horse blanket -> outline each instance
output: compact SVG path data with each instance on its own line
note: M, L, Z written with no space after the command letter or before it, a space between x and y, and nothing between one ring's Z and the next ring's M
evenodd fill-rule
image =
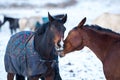
M47 70L47 68L44 61L41 61L41 57L40 56L34 49L34 32L27 31L23 31L18 33L17 33L11 37L9 41L6 49L6 53L4 59L5 64L5 68L6 72L13 73L25 76L32 76L45 73Z

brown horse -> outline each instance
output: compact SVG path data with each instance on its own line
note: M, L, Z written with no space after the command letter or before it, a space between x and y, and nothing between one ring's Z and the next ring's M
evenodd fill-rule
M42 77L45 79L43 80L62 80L59 74L58 59L58 54L57 54L62 47L63 47L61 43L62 42L64 37L64 33L66 29L64 25L67 19L67 14L63 16L63 18L57 19L53 17L48 13L49 22L48 22L40 27L35 32L29 31L24 31L17 33L11 37L9 41L7 46L5 55L4 59L5 65L5 69L7 73L7 80L12 80L14 79L14 75L16 75L16 80L25 80L24 76L28 77L28 80L37 80Z
M120 80L120 34L114 32L108 29L102 28L100 26L94 25L88 26L90 25L84 25L85 21L86 23L86 18L84 18L79 24L79 25L70 31L67 37L64 42L64 49L61 53L60 56L64 56L68 53L76 50L80 50L84 48L84 46L86 46L91 49L102 62L103 64L103 68L105 76L107 80Z

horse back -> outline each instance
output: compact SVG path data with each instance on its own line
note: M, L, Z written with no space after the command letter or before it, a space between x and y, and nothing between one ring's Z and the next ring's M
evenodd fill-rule
M32 32L26 32L28 31L24 32L20 32L15 34L16 35L11 36L11 37L7 45L7 46L4 58L5 66L6 71L12 73L16 73L20 74L20 68L19 70L20 65L19 64L25 59L20 58L24 55L25 55L23 51L25 47L26 42L27 44L27 38L28 40L29 36L33 34Z
M34 33L29 31L25 31L18 33L12 36L9 41L7 47L6 52L4 58L6 72L18 74L24 76L32 76L40 74L45 73L45 72L47 68L44 64L46 62L44 62L40 60L41 58L39 54L34 50Z
M17 33L11 37L9 41L7 46L6 53L7 54L7 51L11 51L9 52L8 53L12 52L13 53L11 54L17 54L18 52L18 50L24 50L22 49L24 48L26 43L30 36L30 35L34 34L32 32L28 31L25 31ZM15 52L16 48L17 50L17 52ZM18 48L19 48L20 49L18 49ZM20 52L21 51L19 51L19 52ZM13 52L14 51L14 53Z

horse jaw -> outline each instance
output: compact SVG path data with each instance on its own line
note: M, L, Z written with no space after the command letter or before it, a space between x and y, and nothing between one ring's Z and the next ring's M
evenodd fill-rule
M64 52L62 51L57 54L61 57L61 58L65 56Z

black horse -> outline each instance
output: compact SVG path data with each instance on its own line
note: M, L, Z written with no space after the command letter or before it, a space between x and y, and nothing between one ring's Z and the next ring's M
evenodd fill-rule
M1 32L2 21L0 19L0 30Z
M64 26L64 22L65 23L67 19L67 15L64 15L64 17L60 19L57 18L57 19L53 17L48 13L49 22L41 26L38 30L34 32L28 31L24 31L17 33L11 37L8 43L6 50L5 58L4 59L6 72L8 73L7 75L7 79L9 80L13 80L15 74L17 79L18 80L24 80L24 76L27 76L28 78L28 80L37 80L42 77L43 79L48 80L62 80L59 73L58 60L58 53L63 46L60 44L62 41L64 37L64 33L66 29Z
M2 26L7 20L9 23L9 27L12 35L15 31L15 34L18 27L19 29L19 18L15 18L9 17L4 15L4 20L2 24L0 26Z

